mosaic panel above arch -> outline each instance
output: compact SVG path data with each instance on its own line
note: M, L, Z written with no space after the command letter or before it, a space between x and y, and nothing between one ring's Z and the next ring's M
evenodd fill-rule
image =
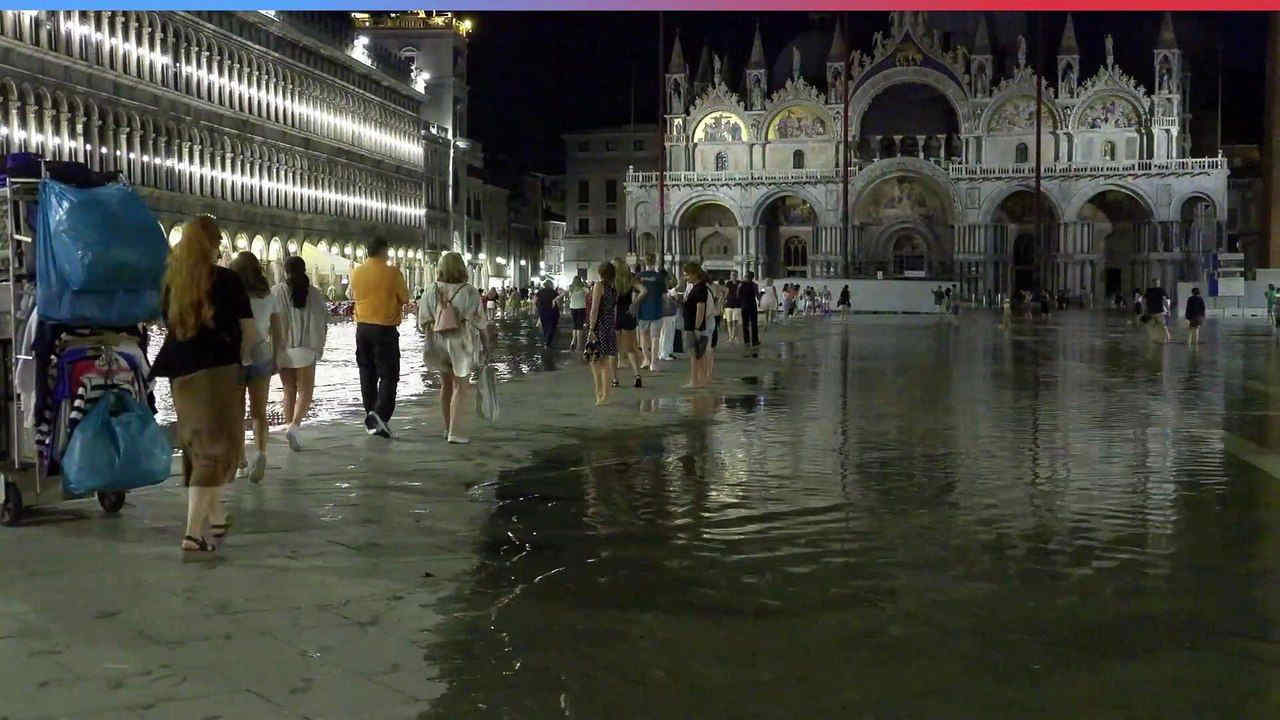
M694 133L695 142L705 143L726 142L741 142L747 138L746 124L734 114L726 112L712 112L700 121Z
M1122 129L1139 127L1141 121L1141 113L1131 101L1115 95L1103 95L1091 99L1077 114L1076 129Z
M988 125L988 132L995 134L1006 133L1013 134L1035 131L1036 117L1036 104L1034 96L1014 96L1003 102L991 113ZM1043 131L1053 131L1057 129L1056 117L1048 104L1041 102L1041 126Z
M827 137L830 132L830 127L825 115L815 108L796 106L785 109L774 116L767 130L767 140L785 140L818 138Z
M928 184L916 177L901 175L884 180L871 187L858 201L855 215L858 222L871 224L886 225L902 222L917 222L929 225L946 223L948 216L943 200Z

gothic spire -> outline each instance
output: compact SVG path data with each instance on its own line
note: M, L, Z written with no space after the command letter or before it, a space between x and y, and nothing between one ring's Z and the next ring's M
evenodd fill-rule
M697 68L693 81L694 98L700 96L710 87L714 85L712 62L712 55L709 41L704 41Z
M843 37L841 23L837 21L833 39L827 59L828 62L843 62L850 53Z
M992 51L985 15L979 14L978 26L975 37L975 41L973 51L973 55L991 55Z
M756 70L766 68L759 22L757 21L749 60L747 65L747 69Z
M1072 15L1068 13L1066 23L1061 40L1058 56L1071 56L1080 54L1074 30Z
M667 73L672 74L679 74L685 72L685 62L682 50L679 33L677 31L673 50Z
M1170 13L1166 11L1163 14L1162 21L1156 48L1160 50L1176 50L1178 47L1174 31L1172 18Z

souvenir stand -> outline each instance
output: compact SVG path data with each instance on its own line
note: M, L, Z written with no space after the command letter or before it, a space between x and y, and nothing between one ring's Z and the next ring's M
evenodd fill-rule
M116 513L125 505L125 491L115 490L76 494L68 490L58 470L60 455L75 424L95 402L95 394L76 389L83 378L78 374L72 379L68 358L74 357L93 368L106 368L108 381L98 383L98 391L123 388L135 395L148 390L144 355L138 352L127 358L115 351L119 330L87 328L59 328L55 334L51 351L46 351L42 363L28 343L39 327L31 317L36 308L37 280L37 219L41 177L17 177L9 176L0 190L0 231L0 336L0 384L0 474L3 484L0 524L10 526L19 524L26 508L94 496L106 513ZM45 382L62 388L62 398L42 401L32 386ZM125 378L121 384L112 384L111 373ZM45 164L41 161L38 176L45 176ZM48 406L42 415L40 404Z

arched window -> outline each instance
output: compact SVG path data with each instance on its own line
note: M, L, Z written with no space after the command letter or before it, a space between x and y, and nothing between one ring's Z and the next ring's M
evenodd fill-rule
M1110 141L1105 141L1102 145L1101 153L1103 161L1114 161L1116 158L1116 147L1114 143Z
M803 238L797 236L793 236L785 241L783 248L783 258L784 264L789 271L800 271L807 270L807 244Z
M726 152L722 151L715 154L715 170L719 172L728 171L728 156Z
M805 169L805 156L802 150L797 149L793 153L793 169Z
M1029 162L1029 154L1028 145L1025 143L1020 143L1016 146L1015 153L1015 163L1020 164L1025 164Z

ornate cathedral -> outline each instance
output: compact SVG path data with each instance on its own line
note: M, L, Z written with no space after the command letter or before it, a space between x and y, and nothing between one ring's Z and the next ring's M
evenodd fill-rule
M849 48L838 27L832 36L822 78L804 65L798 45L788 46L769 72L758 27L741 77L726 77L724 59L705 50L692 81L678 36L666 75L666 169L660 203L659 173L632 172L627 175L626 217L635 254L661 251L671 264L695 258L716 274L753 270L762 277L853 277L926 278L957 282L971 295L1042 287L1096 300L1161 280L1166 287L1179 280L1198 279L1224 236L1219 218L1226 218L1227 170L1223 157L1190 157L1187 71L1169 14L1164 14L1152 53L1152 91L1115 64L1113 38L1105 37L1106 57L1082 59L1070 15L1059 43L1054 77L1037 76L1028 61L1026 40L1018 36L1015 57L1001 58L1008 71L999 76L986 20L980 19L971 47L947 45L924 12L892 12L887 30L875 34L870 52ZM1037 161L1041 176L1039 193L1034 189ZM791 71L781 84L777 67Z

